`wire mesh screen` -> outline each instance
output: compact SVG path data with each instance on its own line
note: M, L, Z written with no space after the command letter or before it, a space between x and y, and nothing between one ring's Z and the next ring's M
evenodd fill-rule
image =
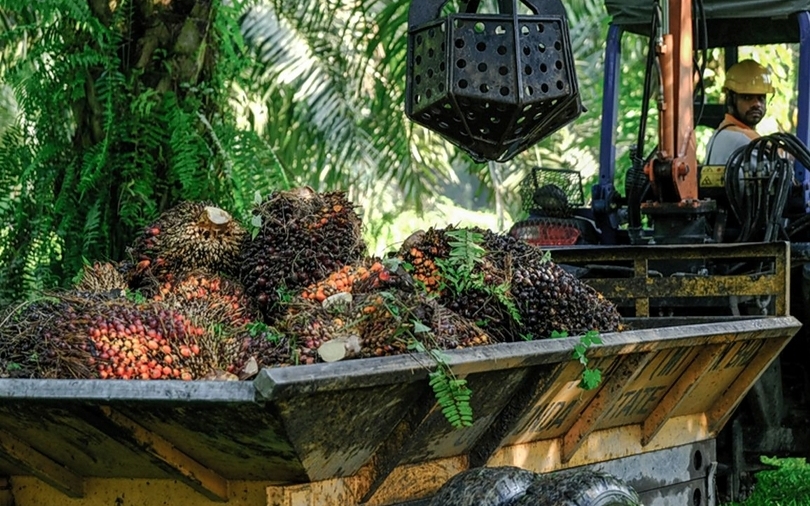
M534 167L520 185L519 192L522 202L522 209L530 214L539 210L550 216L565 217L572 207L581 207L585 204L581 175L577 171L566 169L558 169Z

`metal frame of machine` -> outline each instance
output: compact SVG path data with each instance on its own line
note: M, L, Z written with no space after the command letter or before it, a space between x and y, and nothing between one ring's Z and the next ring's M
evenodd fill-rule
M614 232L616 217L609 216L617 212L614 204L617 193L614 184L616 172L616 149L614 136L617 128L619 111L618 100L620 91L621 37L626 28L612 23L609 27L605 48L602 108L602 124L600 144L598 182L592 187L592 203L593 217L604 232L601 240L606 244L614 244L618 242ZM799 82L810 82L810 11L799 11L794 14L797 26L800 55L799 64ZM800 86L798 90L796 136L807 145L810 145L810 90ZM795 178L802 183L805 209L810 213L810 173L800 164L795 165ZM693 118L694 102L690 99L688 103L678 102L679 116ZM671 132L675 127L672 118L663 117L662 131ZM679 84L681 90L688 90L690 98L692 94L691 72L690 80ZM684 122L680 122L679 138L690 135L683 130ZM686 175L697 183L697 172L693 171ZM665 148L662 152L668 153L674 148ZM697 198L696 194L690 193L688 198ZM671 134L667 132L666 137L672 139ZM683 37L689 39L691 49L691 37ZM675 148L680 151L682 146Z

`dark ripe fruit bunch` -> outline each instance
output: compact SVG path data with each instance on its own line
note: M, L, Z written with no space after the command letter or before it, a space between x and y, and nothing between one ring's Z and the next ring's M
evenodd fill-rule
M205 322L228 325L234 327L239 327L255 320L257 316L252 309L249 299L245 293L242 285L238 282L219 275L213 275L202 272L195 272L179 278L161 283L154 291L153 300L164 301L172 307L180 308L187 314L201 314Z
M499 341L513 341L527 334L540 338L548 337L554 330L575 333L597 330L601 332L616 331L619 327L619 315L614 306L590 287L545 258L542 250L507 234L497 234L490 231L474 228L469 230L481 236L482 257L473 272L488 287L502 286L508 288L503 295L514 303L520 322L516 320L502 298L495 296L491 289L467 288L459 293L451 289L449 279L444 279L438 264L448 259L452 250L447 232L455 229L449 227L442 229L431 229L408 240L399 253L401 259L413 265L413 276L435 294L435 287L443 282L446 288L439 293L439 301L453 311L474 322L480 323L487 334Z
M412 341L420 342L428 349L457 349L486 344L490 344L492 340L484 331L472 322L438 303L436 299L422 292L412 292L401 290L391 290L383 294L369 294L359 297L354 307L354 319L365 318L364 324L360 327L361 345L360 357L385 356L396 355L410 352L409 346Z
M190 380L195 378L189 369L189 363L202 352L197 340L206 332L203 328L195 325L182 313L154 304L136 305L125 301L96 306L93 312L85 315L87 322L85 331L90 339L89 349L92 356L89 363L96 368L100 379L175 379Z
M85 265L81 273L81 278L74 286L74 290L78 292L92 294L113 294L124 295L128 288L127 281L121 273L118 265L108 262L103 263L97 262L92 265Z
M514 341L519 338L520 330L520 325L513 317L506 306L496 297L482 290L470 289L458 294L447 292L439 299L441 303L467 320L471 321L483 327L490 336L497 342L505 342Z
M432 228L425 232L418 232L405 241L398 254L399 258L412 266L411 274L414 280L430 294L438 295L440 302L466 319L481 323L491 337L498 341L512 341L518 334L518 325L506 307L495 297L485 291L472 288L457 292L448 286L449 280L445 277L438 263L448 260L452 250L447 232L459 229L449 226L445 228ZM503 264L493 260L491 251L487 250L484 255L483 261L477 264L474 274L481 276L486 284L495 285L505 282L508 274ZM469 229L477 233L484 234L482 229Z
M492 257L502 265L511 265L512 275L510 285L510 291L519 311L524 333L529 333L535 338L548 338L553 331L565 331L572 335L589 331L612 332L620 329L620 316L614 305L595 290L553 262L545 259L542 250L506 234L496 234L489 232L485 234L484 247L496 254Z
M230 214L208 202L183 202L163 213L156 222L145 228L130 250L131 263L128 267L128 275L131 286L139 287L143 281L151 277L161 281L199 270L216 273L236 274L240 246L245 236L245 230Z
M260 309L269 321L278 315L281 308L277 307L282 293L291 291L296 292L325 278L345 265L360 262L366 251L366 246L362 238L361 221L343 192L317 193L307 187L295 190L273 193L254 209L254 216L261 219L261 226L254 238L246 240L241 255L241 280L245 286L248 294L258 302Z
M234 358L226 368L227 372L238 375L244 371L246 366L251 359L255 360L257 368L289 366L294 364L293 353L293 343L291 339L272 329L256 333L245 332L237 339L238 345Z
M513 272L512 291L518 305L524 327L536 338L549 337L553 331L566 332L573 335L595 330L603 333L617 331L620 327L620 317L614 305L595 290L566 271L556 264L550 262L543 264L520 267Z
M88 339L86 332L87 318L81 314L89 303L81 298L74 299L50 297L38 301L14 304L0 312L0 378L10 377L17 378L47 378L84 379L96 377L94 370L89 364L90 354L87 349Z

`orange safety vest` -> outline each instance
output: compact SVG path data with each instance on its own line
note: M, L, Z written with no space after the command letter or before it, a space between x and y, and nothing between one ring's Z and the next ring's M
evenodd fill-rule
M740 132L744 134L752 140L759 138L760 136L755 130L740 121L732 115L726 112L724 119L718 127L716 131L727 129Z
M759 138L760 136L755 130L738 120L732 115L727 113L721 123L713 134L708 144L705 158L706 164L710 164L717 140L719 134L723 131L727 131L735 133L741 133L749 142ZM731 149L728 144L730 142L726 139L725 144L721 149L721 153L731 154ZM726 164L726 159L721 162L715 160L714 164ZM737 147L740 141L736 140L733 147Z

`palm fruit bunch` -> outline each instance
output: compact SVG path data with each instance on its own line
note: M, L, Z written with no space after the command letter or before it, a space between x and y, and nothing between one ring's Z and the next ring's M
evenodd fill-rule
M72 299L65 297L47 297L31 302L26 302L10 305L0 313L0 378L40 378L53 379L57 378L80 379L95 378L96 374L90 363L91 356L88 350L89 339L86 333L82 331L86 326L86 319L81 314L83 307L90 304L85 297Z
M241 334L237 338L239 347L234 358L226 368L227 372L237 375L241 379L246 379L256 373L260 368L285 366L294 364L293 353L293 340L270 327L259 328L247 326L243 328Z
M306 364L352 358L395 355L408 352L406 334L412 335L413 321L420 310L408 306L400 297L389 292L370 292L361 295L337 294L321 303L299 298L289 305L286 315L279 323L279 328L284 334L294 337L291 347L292 351L290 358L293 364ZM421 315L420 321L427 320L429 316ZM331 350L328 355L323 352L327 349ZM337 298L341 302L331 302ZM415 294L404 294L409 297Z
M97 262L91 265L85 265L80 275L80 279L75 283L73 289L79 293L96 294L108 294L112 296L120 296L126 294L128 289L128 285L126 280L119 270L119 266L109 262Z
M439 266L434 262L438 258L446 258L450 252L448 240L442 229L431 228L427 232L417 231L406 239L400 249L397 257L409 266L410 273L414 281L428 293L440 295L443 287Z
M245 286L248 294L256 300L266 319L270 321L281 313L281 307L277 307L283 293L294 293L325 278L345 265L357 262L364 257L366 246L362 238L361 221L344 192L317 193L308 187L295 190L275 192L255 207L253 223L259 225L253 237L246 240L241 253L241 280Z
M438 294L440 302L467 319L482 325L487 334L501 341L513 341L530 334L533 338L546 338L554 331L579 333L595 330L609 332L619 329L620 317L614 306L590 287L548 259L540 249L506 234L497 234L487 230L446 228L433 228L408 240L398 254L399 258L413 266L413 277L424 285L427 291ZM427 264L428 268L419 268Z
M227 212L209 202L188 202L183 202L161 214L155 222L145 228L129 250L130 261L124 265L130 286L139 287L150 278L162 281L196 271L236 274L239 250L246 233L243 227Z
M375 259L369 259L358 264L348 264L329 274L325 279L309 285L301 292L301 297L311 301L322 302L331 296L340 293L361 293L376 289L393 279L392 273L383 265L382 261Z
M360 349L358 355L364 357L397 355L408 352L408 334L413 335L414 321L423 322L429 319L429 315L425 315L422 307L415 307L408 304L409 301L390 292L384 294L372 293L359 297L353 308L354 320L364 322L360 331Z
M82 331L90 337L91 365L95 366L100 379L177 379L190 380L195 378L188 366L193 358L202 352L197 339L206 332L203 328L194 324L187 316L175 310L156 304L135 304L125 300L97 305L82 315L86 323Z
M447 349L459 349L482 345L491 344L492 340L484 330L469 319L464 317L444 306L434 301L435 307L432 312L430 327L440 348Z
M244 288L239 282L220 275L197 271L175 279L164 281L155 289L151 299L164 302L172 307L180 308L187 313L202 313L202 319L206 322L238 327L248 324L257 318L250 301L245 293Z
M364 322L356 327L360 338L360 348L357 356L364 357L397 355L410 352L416 343L420 343L426 349L457 349L492 343L490 337L479 327L469 320L439 304L435 298L424 293L398 289L392 289L377 293L370 293L357 297L353 309L353 320Z
M322 304L299 299L291 304L284 318L279 321L279 330L289 336L293 336L290 346L291 351L290 358L292 365L303 364L311 364L322 361L319 355L319 350L322 345L336 338L346 338L357 333L357 329L353 328L353 322L345 318L341 311L335 311L334 306L331 312L327 311Z
M491 252L493 262L511 270L509 282L509 291L520 315L522 332L537 338L549 337L553 331L566 332L573 335L595 330L603 333L617 331L621 326L620 316L615 306L594 289L549 259L541 249L506 234L497 234L487 231L484 235L484 248Z
M513 311L507 305L508 296L499 297L486 288L508 283L508 271L501 265L491 262L490 251L476 243L483 241L483 231L476 229L461 229L449 226L445 228L432 228L425 232L420 231L405 240L397 255L405 264L410 266L414 281L428 293L439 296L439 302L464 317L483 326L489 336L498 341L512 341L518 334L518 324Z

